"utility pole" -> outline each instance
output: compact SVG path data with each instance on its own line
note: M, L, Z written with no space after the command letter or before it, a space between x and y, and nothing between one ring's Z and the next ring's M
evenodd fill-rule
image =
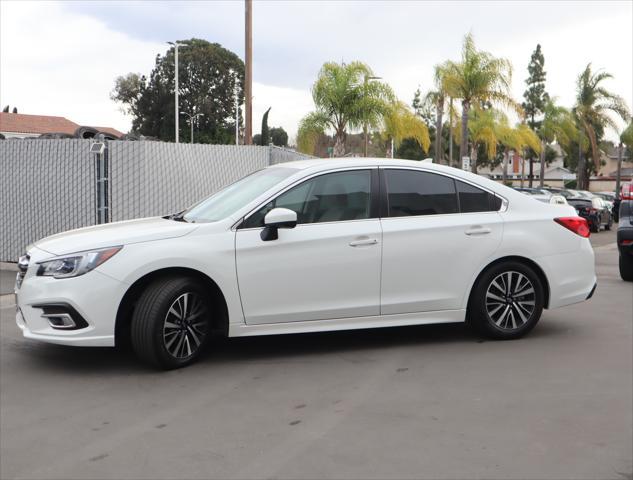
M623 143L620 141L618 149L618 158L616 178L616 187L615 191L616 199L620 199L621 179L621 172L623 156Z
M245 135L244 144L248 145L252 145L252 0L245 0L245 90Z
M239 145L239 94L238 79L238 75L236 71L235 73L234 95L235 99L235 142L236 146Z
M187 45L176 42L166 42L173 46L175 50L175 142L179 144L179 96L178 63L178 59L179 47L186 47Z

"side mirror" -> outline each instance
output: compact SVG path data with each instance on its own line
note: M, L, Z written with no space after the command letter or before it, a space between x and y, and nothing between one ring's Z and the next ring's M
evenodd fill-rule
M294 211L284 208L275 208L266 214L264 221L265 227L260 234L262 241L278 240L278 229L283 228L294 228L297 224L297 215Z

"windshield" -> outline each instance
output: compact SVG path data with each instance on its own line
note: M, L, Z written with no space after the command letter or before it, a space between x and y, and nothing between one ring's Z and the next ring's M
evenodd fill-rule
M278 183L297 172L294 168L275 167L260 170L230 185L188 209L182 216L187 222L212 222L221 220L230 216Z

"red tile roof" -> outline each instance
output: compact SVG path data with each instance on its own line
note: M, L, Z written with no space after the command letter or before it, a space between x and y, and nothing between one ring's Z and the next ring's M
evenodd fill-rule
M54 116L34 115L0 112L0 132L29 133L35 134L56 133L64 133L72 135L80 125L63 117ZM113 128L107 127L93 127L102 132L112 134L121 137L123 133Z

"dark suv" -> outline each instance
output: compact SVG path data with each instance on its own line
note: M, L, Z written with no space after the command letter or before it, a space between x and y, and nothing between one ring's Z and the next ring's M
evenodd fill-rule
M619 226L617 232L617 241L619 252L619 267L621 278L626 281L633 281L633 182L622 184L620 197L621 201L619 209Z
M603 225L606 230L610 230L613 223L613 218L607 205L600 197L594 197L590 199L578 197L567 198L567 202L576 209L578 215L586 219L589 225L591 232L598 232Z

